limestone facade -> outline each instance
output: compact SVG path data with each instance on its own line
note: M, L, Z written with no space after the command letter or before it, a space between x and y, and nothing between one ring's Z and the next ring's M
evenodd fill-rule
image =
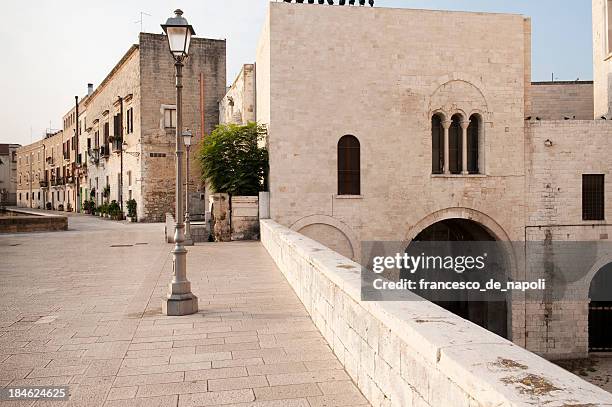
M255 64L245 64L237 77L219 104L220 123L245 124L256 121L255 102Z
M0 144L0 205L16 205L17 199L17 150L21 146L17 144Z
M538 117L543 120L563 120L567 119L576 120L592 120L594 112L594 90L592 81L558 82L533 82L530 89L531 109L531 113L534 118Z
M612 2L609 0L592 0L593 45L593 57L594 79L595 88L594 91L594 117L598 118L604 115L608 115L612 114L612 15Z
M320 242L346 256L359 261L361 241L410 241L430 226L448 219L463 219L479 223L496 241L542 241L548 236L597 241L610 235L606 220L584 221L582 214L582 174L604 174L606 191L610 191L612 122L596 120L601 83L596 74L594 97L588 95L593 84L531 84L531 20L517 15L376 8L321 7L284 3L271 3L257 49L256 102L257 122L268 125L270 216L275 221ZM513 342L551 358L583 356L588 352L588 280L582 282L583 300L565 304L530 304L523 298L513 298L507 312L508 336ZM338 165L339 139L349 134L359 141L359 194L340 192ZM436 120L444 136L444 161L436 171L433 133ZM473 157L461 147L450 147L446 137L460 138L478 152ZM453 170L448 153L458 154L459 167ZM603 210L609 216L612 202L608 199ZM517 265L514 278L525 277ZM474 163L474 168L465 168L466 157ZM469 134L477 134L476 141L468 141Z

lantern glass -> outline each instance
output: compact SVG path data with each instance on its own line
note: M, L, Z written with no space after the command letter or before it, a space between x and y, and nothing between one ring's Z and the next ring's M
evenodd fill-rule
M187 55L190 43L191 34L187 26L179 26L177 27L167 27L167 33L170 50L175 56Z
M189 147L191 145L192 137L192 132L188 130L186 131L184 131L182 135L183 137L183 143L184 141L185 146Z

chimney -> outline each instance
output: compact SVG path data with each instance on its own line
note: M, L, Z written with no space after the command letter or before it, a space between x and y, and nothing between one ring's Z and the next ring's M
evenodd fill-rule
M93 85L92 83L88 83L87 86L88 91L87 94L88 96L92 94L93 92Z

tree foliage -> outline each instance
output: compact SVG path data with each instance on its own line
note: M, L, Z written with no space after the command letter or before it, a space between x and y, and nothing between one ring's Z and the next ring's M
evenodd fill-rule
M268 153L266 148L260 145L266 134L265 126L250 123L246 125L225 124L217 126L209 136L205 137L201 145L198 157L200 164L203 179L208 181L212 189L216 192L234 195L256 195L267 187L266 182L268 170Z

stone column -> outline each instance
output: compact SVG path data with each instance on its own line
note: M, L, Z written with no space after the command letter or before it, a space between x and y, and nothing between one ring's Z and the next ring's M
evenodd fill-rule
M444 120L442 123L444 131L444 174L450 174L449 161L449 130L452 122L449 120Z
M462 134L462 174L465 175L469 174L468 170L467 159L468 155L467 140L467 131L471 120L464 120L461 122Z

